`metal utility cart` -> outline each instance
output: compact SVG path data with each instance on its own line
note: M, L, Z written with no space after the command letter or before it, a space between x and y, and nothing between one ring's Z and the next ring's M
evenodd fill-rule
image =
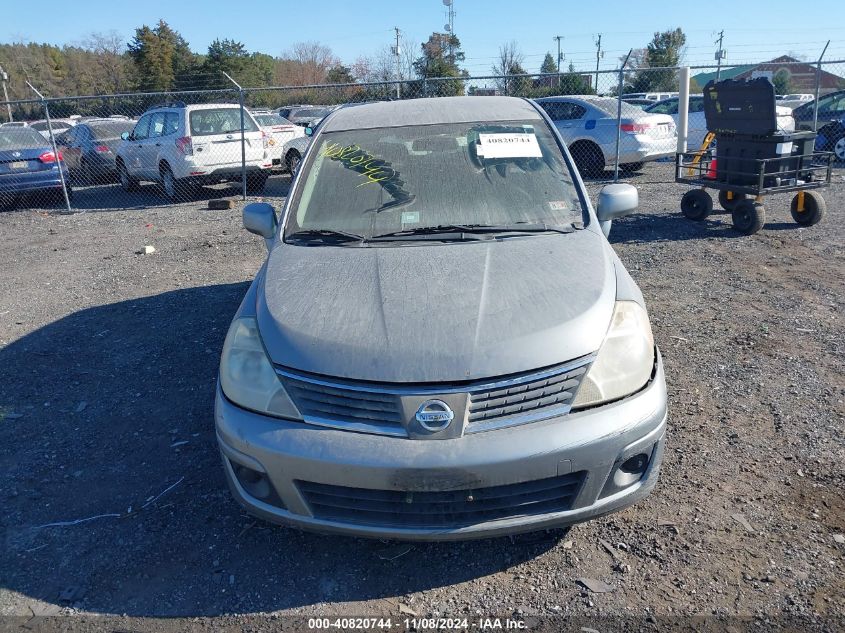
M817 190L830 184L833 161L832 152L814 152L816 132L778 132L774 86L765 78L750 80L728 80L708 83L703 91L708 134L699 151L676 154L675 181L699 187L688 191L681 200L681 210L684 217L701 222L713 212L713 199L705 189L718 189L718 202L725 211L731 213L734 229L748 235L756 233L765 223L764 194L796 192L791 205L792 218L799 224L806 226L817 224L824 216L826 208L824 199Z

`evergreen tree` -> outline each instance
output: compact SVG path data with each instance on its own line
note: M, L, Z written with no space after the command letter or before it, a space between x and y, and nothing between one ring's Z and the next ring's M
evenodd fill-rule
M338 64L328 70L326 77L326 82L332 84L342 84L353 83L355 80L350 69L342 64Z
M552 54L547 52L540 68L540 74L549 74L557 72L557 66L553 57Z
M683 53L683 48L686 42L686 36L680 28L660 32L656 32L645 50L645 58L639 66L642 70L646 66L652 70L643 70L635 73L628 92L671 91L677 89L677 79L675 70L653 70L656 68L679 66Z
M465 55L460 49L460 41L453 33L435 33L429 37L428 41L422 44L422 56L414 62L414 67L419 77L423 78L446 77L462 78L468 76L467 72L459 68L457 62L465 60ZM443 96L464 94L464 86L462 81L441 81L428 87L429 93Z
M196 59L187 42L178 32L170 28L165 21L161 20L153 29L145 25L137 29L132 40L127 46L128 54L134 63L136 83L141 91L168 91L183 87L191 82L191 75L196 69Z

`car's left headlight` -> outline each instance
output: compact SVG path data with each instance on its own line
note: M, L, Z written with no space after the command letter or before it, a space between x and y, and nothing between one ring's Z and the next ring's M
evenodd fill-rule
M622 398L639 390L649 381L654 363L654 341L647 314L644 308L634 301L616 301L609 329L594 361L582 381L572 405L573 409L583 408Z
M301 416L286 392L265 350L260 336L256 319L251 317L242 317L234 320L228 331L222 351L220 369L220 386L227 398L241 407L272 416L301 420Z

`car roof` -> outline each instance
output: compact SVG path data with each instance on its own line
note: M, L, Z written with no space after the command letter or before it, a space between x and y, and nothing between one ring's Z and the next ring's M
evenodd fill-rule
M461 96L457 97L441 97L379 102L343 107L336 110L328 116L323 124L323 132L348 130L448 123L459 123L532 119L542 120L541 116L532 104L527 100L513 97L473 96Z

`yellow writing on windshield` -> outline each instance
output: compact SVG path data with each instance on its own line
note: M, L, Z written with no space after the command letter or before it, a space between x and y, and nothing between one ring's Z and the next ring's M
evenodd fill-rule
M382 183L395 177L396 173L391 167L387 166L386 161L362 149L359 145L355 144L344 146L338 143L328 143L323 148L322 155L331 159L339 161L346 167L358 172L366 179L355 188L370 184Z

